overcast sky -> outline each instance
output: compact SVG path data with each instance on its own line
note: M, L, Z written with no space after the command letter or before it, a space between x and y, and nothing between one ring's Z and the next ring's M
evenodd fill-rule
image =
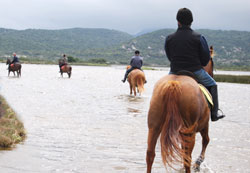
M239 30L250 31L250 0L0 0L0 28L21 29L59 29L80 27L83 28L102 28L113 29L123 31L131 34L135 34L146 29L176 28L176 14L179 8L187 7L193 12L194 20L192 27L195 29L210 29L233 30Z

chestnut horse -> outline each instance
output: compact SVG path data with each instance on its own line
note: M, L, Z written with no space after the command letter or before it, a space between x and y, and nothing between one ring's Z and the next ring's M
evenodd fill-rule
M198 131L202 137L202 149L200 155L196 161L194 167L195 170L199 170L201 164L205 158L205 154L206 148L209 142L209 138L208 131L209 127L210 109L204 95L200 89L196 81L191 77L183 75L175 75L171 74L165 76L158 81L155 86L151 100L148 115L148 146L146 155L147 169L147 173L151 173L152 166L155 155L155 148L157 140L160 135L161 151L162 159L165 166L173 167L173 163L183 163L187 173L190 173L191 161L191 156L195 143L195 136ZM213 69L208 69L212 72L213 72ZM214 66L208 66L211 68ZM203 68L207 69L209 68L205 67ZM211 57L210 61L212 61Z
M135 69L131 71L128 76L128 79L127 79L129 83L130 87L130 94L132 94L132 90L134 92L134 96L136 96L136 87L138 92L141 96L141 94L144 90L145 76L144 72L139 69ZM131 67L129 66L127 66L127 69Z
M10 72L14 72L13 73L15 77L15 70L17 73L17 77L21 77L21 67L22 67L20 63L15 63L11 64L11 60L9 59L7 59L6 64L7 65L9 65L8 70L8 77L10 73Z
M72 67L66 63L64 63L62 59L59 59L59 65L60 69L61 77L63 77L63 73L67 73L69 78L71 77L72 71ZM62 65L63 64L65 65Z

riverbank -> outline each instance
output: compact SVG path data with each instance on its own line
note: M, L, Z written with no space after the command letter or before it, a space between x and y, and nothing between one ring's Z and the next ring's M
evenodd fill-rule
M214 79L218 82L236 83L246 84L250 84L250 76L248 75L228 75L220 74L216 74L215 76L214 74Z
M12 147L16 144L20 142L24 141L26 134L23 123L21 122L14 111L10 108L8 104L2 96L0 96L0 149L7 149Z
M215 74L214 77L217 82L237 83L246 84L250 84L250 75L237 75L219 74ZM114 64L104 63L99 63L83 61L80 61L76 62L72 62L68 63L71 65L80 66L111 66ZM57 65L55 61L47 60L24 60L23 59L22 64L44 64ZM142 69L145 70L162 70L166 68L164 65L162 68L159 66L143 66ZM232 69L228 68L224 69L217 69L217 71L232 71ZM239 70L238 68L239 71L244 72L244 71L243 69ZM4 63L4 60L2 60L2 63ZM246 72L247 72L247 70L245 71ZM100 62L102 62L101 60Z
M57 62L50 60L21 60L21 64L41 64L54 65L58 65L58 62ZM70 65L85 66L108 66L112 64L104 63L97 63L84 61L81 61L77 62L69 62ZM6 60L1 60L0 62L2 63L6 63Z

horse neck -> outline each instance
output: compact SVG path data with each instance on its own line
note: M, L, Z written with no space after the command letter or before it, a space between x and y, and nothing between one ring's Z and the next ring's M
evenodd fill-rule
M213 77L213 65L214 67L213 59L211 58L208 63L204 68L207 73L212 77Z

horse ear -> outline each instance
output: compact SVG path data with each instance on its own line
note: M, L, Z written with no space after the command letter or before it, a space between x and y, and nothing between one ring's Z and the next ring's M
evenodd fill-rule
M210 57L213 58L214 56L214 50L212 44L210 47Z

